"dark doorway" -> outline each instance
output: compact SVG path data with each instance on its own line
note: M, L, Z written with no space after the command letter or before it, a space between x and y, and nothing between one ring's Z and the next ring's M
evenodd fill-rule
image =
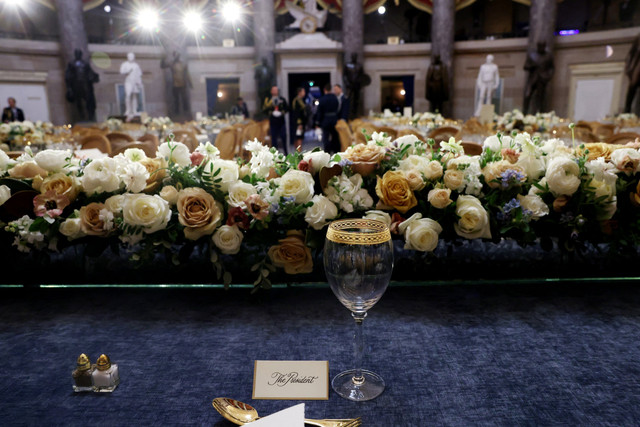
M230 112L232 108L236 103L239 95L239 78L206 78L207 104L207 114L210 116L218 115L216 116L224 117L226 113Z
M330 73L290 73L288 76L288 83L289 103L296 95L296 90L299 86L306 90L307 98L311 104L322 95L322 89L326 83L330 83Z
M381 77L381 99L382 111L388 109L395 113L398 112L402 113L404 107L413 107L414 99L414 75L402 75L400 76L385 76Z

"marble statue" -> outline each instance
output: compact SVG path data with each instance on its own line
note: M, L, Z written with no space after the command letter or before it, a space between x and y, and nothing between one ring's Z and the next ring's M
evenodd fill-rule
M142 89L142 72L139 66L135 61L135 57L134 53L128 53L127 57L127 61L122 63L120 69L120 74L126 75L124 84L125 92L125 102L126 108L125 115L128 122L136 115L138 108L138 95Z
M546 42L542 41L537 43L537 50L528 54L524 67L528 74L525 88L523 112L524 114L541 112L544 107L544 98L546 86L553 76L554 70L554 63L553 54L546 49Z
M75 49L74 53L75 59L68 64L65 73L65 80L67 91L66 95L67 101L76 105L78 112L78 117L80 121L95 121L96 102L94 93L93 84L99 82L99 75L93 71L89 63L85 62L82 58L83 52L79 49Z
M640 33L634 40L625 60L625 73L629 79L629 84L626 99L624 113L631 113L633 101L640 85Z
M449 100L449 75L447 67L441 60L440 54L436 54L427 71L426 94L426 98L430 103L432 113L433 112L438 112L442 114L443 110L442 110L444 102Z
M351 60L344 65L343 70L343 81L347 94L348 99L350 99L350 109L348 117L352 119L358 117L360 98L360 94L362 87L367 86L372 82L370 76L364 73L362 65L358 61L358 57L357 53L352 53Z
M486 62L480 67L476 83L476 91L479 91L479 95L477 105L476 104L475 116L479 116L482 105L491 104L492 102L493 91L498 88L500 79L498 66L493 63L494 59L493 55L489 54L486 58Z
M298 6L294 0L286 0L285 4L289 12L296 20L286 28L299 28L304 33L314 33L317 28L322 28L326 21L328 14L328 10L324 9L318 10L316 5L317 1L315 0L301 0L303 7Z

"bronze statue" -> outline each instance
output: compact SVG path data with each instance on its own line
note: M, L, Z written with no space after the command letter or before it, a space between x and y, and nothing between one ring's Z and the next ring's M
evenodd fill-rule
M542 112L544 105L544 98L546 85L552 78L554 71L554 63L553 54L546 49L546 42L542 41L537 43L537 50L528 54L524 67L528 74L525 89L523 110L524 114Z
M432 113L433 112L438 112L442 114L444 102L449 100L449 75L447 67L441 60L440 54L436 54L427 71L426 86L426 98L430 103Z
M66 96L67 101L76 105L78 117L79 121L95 121L96 102L94 93L93 84L99 82L99 75L93 71L89 63L85 62L82 58L83 52L79 49L74 50L75 61L68 63L65 73L65 81L67 89Z
M633 101L640 85L640 33L635 39L627 56L625 62L625 73L629 79L629 84L626 99L624 112L629 113L631 112Z
M161 62L161 68L165 68L169 69L171 73L171 77L173 105L172 104L174 116L189 115L190 111L189 100L189 89L192 88L192 84L186 64L181 60L180 55L177 51L173 51L173 55L171 60L165 57Z
M362 65L358 61L358 57L357 53L352 53L350 62L346 63L343 68L343 81L347 94L347 96L350 101L349 105L350 109L348 117L351 119L358 117L359 115L360 94L362 87L367 86L372 82L370 76L364 73Z
M256 66L255 69L254 77L257 82L258 92L258 99L262 101L266 98L270 97L270 93L271 89L275 82L274 79L274 75L272 70L268 64L267 58L263 58L261 63Z

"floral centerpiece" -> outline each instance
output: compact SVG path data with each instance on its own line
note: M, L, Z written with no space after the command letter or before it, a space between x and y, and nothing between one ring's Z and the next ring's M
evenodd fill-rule
M392 140L384 134L374 133L365 144L349 147L345 152L331 155L321 150L284 155L254 139L244 146L251 155L249 161L222 160L216 148L207 142L192 152L183 144L169 140L162 144L153 158L134 148L113 158L79 159L67 150L45 150L34 155L29 151L14 161L0 151L0 213L6 221L2 228L15 249L22 252L54 253L76 245L89 245L93 254L106 250L125 251L133 264L164 262L176 266L189 261L192 253L204 251L217 278L228 285L233 279L233 268L256 274L254 286L271 287L270 275L277 271L303 280L313 269L329 221L347 217L372 217L387 224L404 251L430 256L444 242L509 240L525 245L538 244L547 248L554 241L565 250L577 250L585 244L608 243L614 252L635 251L640 234L638 211L640 204L640 142L618 147L586 146L567 147L557 139L543 140L524 133L488 137L481 155L468 157L460 143L453 138L436 146L433 140L422 141L411 135ZM7 218L2 203L13 208L29 190L28 205L20 218Z

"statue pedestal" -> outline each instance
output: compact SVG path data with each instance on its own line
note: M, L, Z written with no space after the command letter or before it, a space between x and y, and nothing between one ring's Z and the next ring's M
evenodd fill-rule
M493 122L493 119L495 111L495 105L491 104L485 104L481 106L479 116L479 122L483 124L485 124Z
M342 50L342 43L330 39L323 33L316 32L308 34L302 33L297 34L290 38L276 45L276 52L288 51L293 50L298 50L306 52L324 50Z

